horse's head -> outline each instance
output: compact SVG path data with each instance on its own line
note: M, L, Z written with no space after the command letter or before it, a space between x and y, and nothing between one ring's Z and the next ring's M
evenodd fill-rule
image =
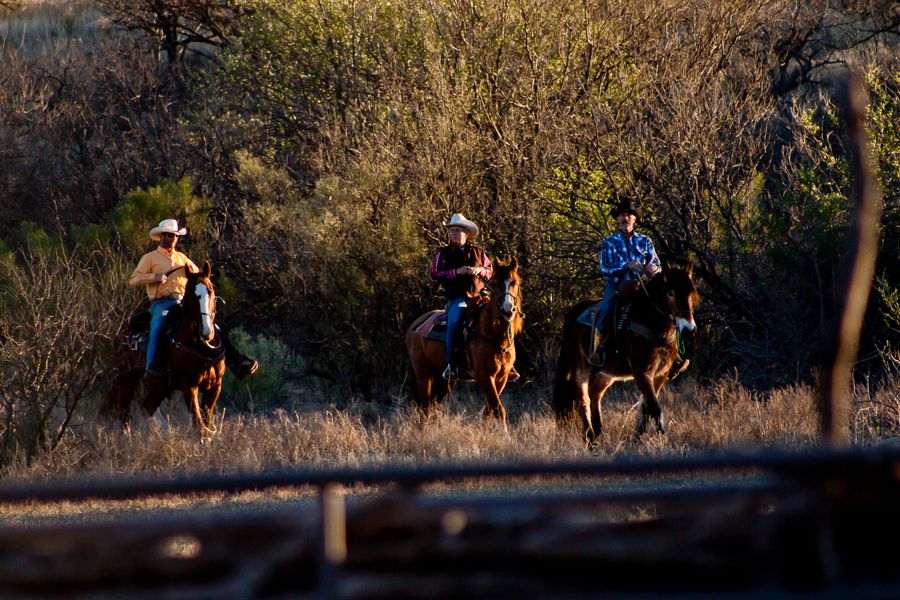
M211 269L210 263L206 260L201 271L197 273L188 273L184 297L182 301L182 305L185 317L196 330L199 340L211 346L215 335L215 289L210 279Z
M504 319L511 321L517 316L521 316L521 279L518 273L517 259L513 257L506 263L497 258L494 267L494 272L491 280L492 284L492 296L499 305L500 312Z
M664 270L664 287L666 302L671 316L679 332L687 331L692 332L696 329L693 313L694 308L699 301L699 294L692 278L692 264L688 263L683 266L667 266Z

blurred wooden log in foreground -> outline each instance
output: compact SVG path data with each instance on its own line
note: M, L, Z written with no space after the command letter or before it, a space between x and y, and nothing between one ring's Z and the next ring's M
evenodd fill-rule
M696 478L648 473L641 483L593 486L593 492L485 496L433 497L402 490L335 508L342 498L334 493L321 506L329 515L287 513L266 514L239 513L226 516L110 525L0 529L0 597L231 598L444 599L495 598L575 598L675 594L695 597L819 596L863 598L900 597L900 575L893 546L900 537L900 452L858 454L851 460L785 463L775 469L725 469ZM328 534L340 537L325 544Z

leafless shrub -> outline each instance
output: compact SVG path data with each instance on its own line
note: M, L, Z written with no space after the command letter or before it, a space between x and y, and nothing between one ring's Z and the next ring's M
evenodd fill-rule
M114 24L130 32L139 32L153 40L168 64L177 65L191 52L200 53L209 48L218 48L228 43L237 18L241 12L236 3L229 0L95 0L96 4L111 17Z
M68 24L58 13L46 8L46 35L33 32L0 39L0 107L6 115L0 127L0 175L9 193L0 213L0 222L7 228L16 226L22 219L33 220L48 229L63 230L71 223L103 222L112 206L128 191L167 176L178 179L188 168L178 119L178 91L160 73L158 62L141 49L134 39L109 32L91 7L79 7L76 22Z
M122 265L101 254L69 254L61 251L24 251L18 263L5 265L0 324L0 462L7 463L18 458L28 460L40 451L52 451L60 444L84 402L104 380L106 360L112 335L119 329L125 306L120 282L124 275Z

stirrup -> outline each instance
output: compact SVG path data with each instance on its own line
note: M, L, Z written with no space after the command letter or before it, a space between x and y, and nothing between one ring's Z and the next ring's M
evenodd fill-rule
M448 364L442 374L442 379L449 381L457 381L458 379L456 370L452 368L451 364Z
M588 363L593 367L600 368L604 367L605 361L605 353L603 347L599 348L592 354L587 358Z

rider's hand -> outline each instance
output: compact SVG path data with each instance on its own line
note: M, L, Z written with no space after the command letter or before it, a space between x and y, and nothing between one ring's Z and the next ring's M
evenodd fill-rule
M168 280L166 274L162 273L156 273L154 276L154 280L159 283L164 283Z
M627 262L627 266L630 270L635 271L639 271L643 270L643 266L639 262L635 261Z
M659 271L659 267L655 264L653 263L649 263L646 267L645 269L648 274L652 276L653 275Z

